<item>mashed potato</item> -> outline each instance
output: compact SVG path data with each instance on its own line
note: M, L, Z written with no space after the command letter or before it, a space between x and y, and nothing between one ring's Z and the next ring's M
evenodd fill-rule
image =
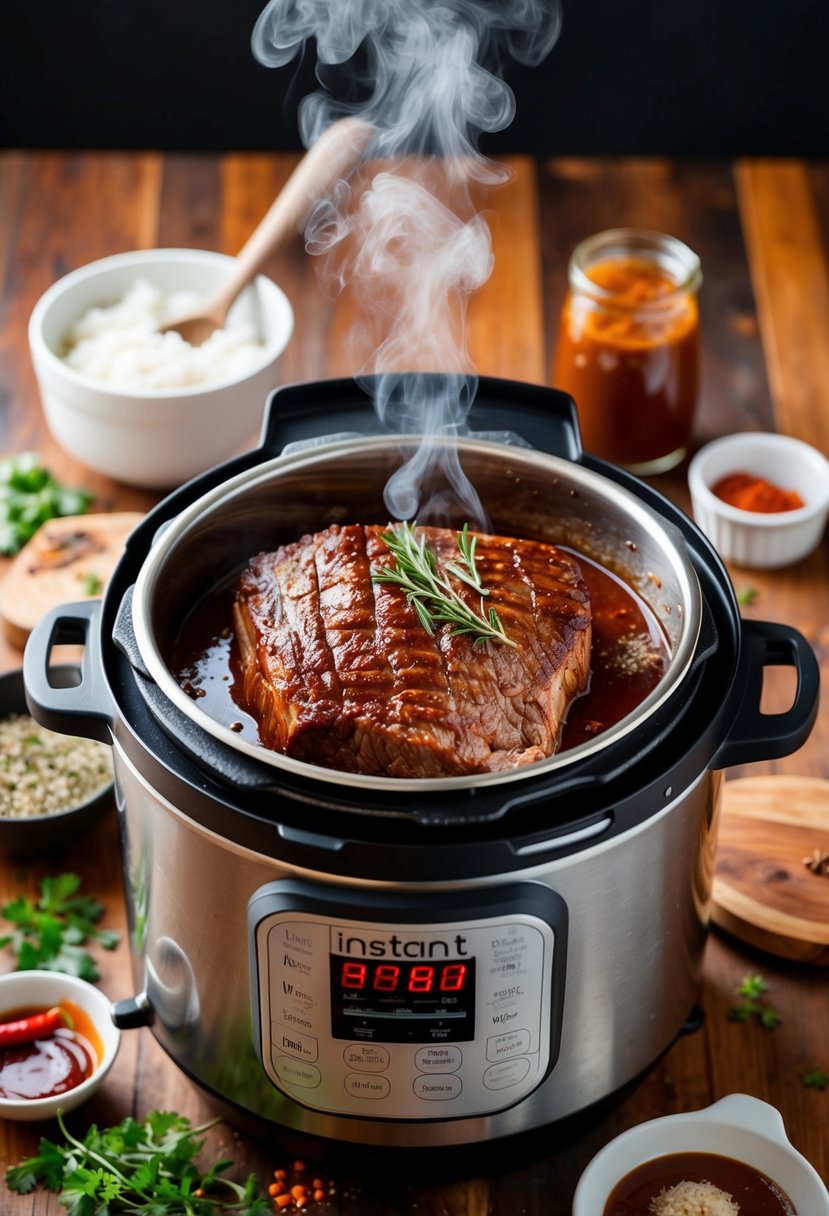
M75 323L64 337L63 360L77 372L116 388L127 390L168 390L227 380L246 375L261 358L263 344L250 322L233 322L213 334L200 346L192 346L175 332L159 333L159 325L199 306L199 298L195 293L182 291L167 295L144 280L138 280L121 300L110 306L92 308Z

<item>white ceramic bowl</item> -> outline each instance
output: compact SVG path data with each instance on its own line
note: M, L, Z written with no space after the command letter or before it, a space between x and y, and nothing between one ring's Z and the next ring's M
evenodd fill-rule
M36 1121L54 1117L58 1110L70 1111L88 1099L101 1085L116 1057L120 1042L120 1031L111 1021L109 1000L98 988L78 978L49 971L19 971L0 976L0 1021L6 1020L9 1012L27 1007L52 1007L64 999L73 1002L87 1014L97 1030L103 1049L103 1057L89 1077L75 1088L56 1096L29 1100L0 1098L0 1118L21 1121Z
M285 295L275 283L261 275L239 296L230 315L252 322L264 341L260 359L244 377L167 390L122 390L71 369L58 355L67 331L89 308L116 302L141 278L167 293L182 289L206 295L227 273L233 259L217 252L183 249L130 251L96 261L66 275L45 292L34 308L29 325L29 344L48 426L59 444L82 463L119 481L149 488L170 489L235 454L258 435L267 394L276 384L276 365L293 331L293 311Z
M736 1159L757 1169L776 1182L789 1197L798 1216L829 1216L829 1193L816 1171L787 1139L782 1118L773 1106L747 1095L733 1093L701 1111L669 1116L641 1124L615 1138L594 1157L582 1175L573 1198L572 1216L602 1216L607 1199L617 1183L635 1168L654 1158L678 1152L706 1152Z
M725 436L706 445L696 454L689 465L688 478L694 518L724 558L746 568L773 569L791 565L809 555L819 543L829 514L829 462L818 450L795 438L773 433L742 433ZM710 487L728 473L746 472L798 493L806 505L795 510L768 514L740 509L725 502L712 493Z

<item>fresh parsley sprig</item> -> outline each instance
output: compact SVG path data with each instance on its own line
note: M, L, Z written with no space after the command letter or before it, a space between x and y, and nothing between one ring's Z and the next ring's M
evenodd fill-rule
M383 533L382 539L395 558L395 565L372 570L372 581L376 583L391 583L401 586L417 614L420 622L429 634L434 634L437 622L452 624L452 635L470 634L475 645L490 639L516 648L516 642L508 637L495 607L485 608L484 597L490 593L481 583L475 557L476 537L470 537L467 523L457 538L459 560L445 564L444 573L440 572L435 552L427 546L425 533L416 534L416 525L403 522ZM477 591L481 598L480 613L476 613L451 584L448 573Z
M768 986L763 978L758 975L745 976L736 993L742 999L728 1010L730 1020L744 1023L755 1018L765 1030L775 1030L782 1022L781 1016L767 1001L764 994L768 991Z
M69 488L58 483L42 463L38 453L24 452L0 460L0 554L12 555L17 553L43 523L53 518L86 513L93 499L92 493L86 490Z
M69 1133L58 1111L58 1122L66 1143L60 1145L42 1137L37 1154L6 1170L6 1183L12 1191L28 1195L38 1184L58 1193L59 1202L73 1216L89 1216L127 1214L146 1216L214 1216L218 1213L237 1213L241 1216L270 1216L273 1207L259 1194L254 1174L243 1185L220 1176L233 1162L219 1160L203 1173L195 1160L203 1148L205 1135L218 1120L194 1128L186 1118L174 1112L153 1111L140 1123L128 1116L118 1125L100 1130L92 1124L82 1141Z
M36 903L23 895L3 906L1 916L15 927L12 932L0 937L0 947L10 947L16 955L16 970L41 969L59 971L93 982L99 978L95 959L84 947L93 942L110 951L118 944L118 933L97 927L105 909L99 901L78 894L80 879L76 874L67 873L52 877L44 877L40 883L40 897Z

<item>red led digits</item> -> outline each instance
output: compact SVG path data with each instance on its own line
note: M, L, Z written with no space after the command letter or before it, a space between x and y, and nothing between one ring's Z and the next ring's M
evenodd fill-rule
M434 984L434 967L425 965L417 965L412 967L409 977L408 984L408 991L414 993L428 993L432 991Z
M342 988L347 989L355 990L362 989L365 985L367 968L365 964L359 962L345 961L343 963L341 978Z
M444 968L440 979L439 990L442 992L454 992L463 990L465 981L467 968L465 963L449 963Z
M379 964L376 968L372 987L377 991L391 992L396 991L398 984L400 973L400 967L392 964Z
M405 991L411 994L449 993L464 991L468 972L467 964L462 962L445 963L436 967L428 964L406 964L402 965L380 962L365 963L353 960L343 960L340 977L341 988L345 990L356 991L368 988L377 992L391 993Z

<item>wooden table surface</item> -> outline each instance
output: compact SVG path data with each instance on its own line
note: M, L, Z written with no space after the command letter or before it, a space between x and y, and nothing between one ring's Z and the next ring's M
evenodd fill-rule
M703 387L695 443L732 431L775 428L829 449L829 166L798 162L676 163L665 160L558 160L542 163L513 158L514 178L486 200L495 249L494 275L470 302L468 337L473 364L482 373L546 384L569 252L581 237L603 228L628 224L671 232L691 245L702 259ZM705 1014L702 1030L680 1039L640 1080L596 1114L476 1153L453 1154L451 1163L424 1154L405 1168L384 1169L383 1153L367 1158L318 1143L307 1148L312 1161L339 1183L326 1211L465 1216L566 1216L577 1177L591 1156L614 1134L651 1117L700 1107L730 1092L743 1090L778 1106L793 1142L829 1180L829 1092L805 1086L802 1076L816 1067L829 1074L829 976L825 969L776 961L714 933L709 937L700 1002ZM95 490L99 509L148 509L155 497L97 476L58 450L45 428L27 347L26 326L35 300L60 275L95 258L132 248L190 246L236 252L295 163L293 156L28 153L0 154L0 451L37 450L59 480ZM267 267L292 300L298 326L280 367L285 382L352 373L343 338L352 316L353 301L331 299L318 285L314 264L297 240ZM132 994L116 830L111 822L54 858L0 866L0 897L35 892L42 875L72 869L106 905L105 923L121 931L122 945L101 958L101 985L113 1000ZM100 1095L77 1114L73 1127L112 1122L156 1108L176 1109L199 1121L211 1113L206 1103L155 1043L148 1030L124 1034L120 1055ZM796 625L812 643L825 675L829 664L829 566L826 541L810 559L774 575L732 569L735 586L757 589L745 614ZM273 1168L293 1158L278 1130L262 1143L221 1125L208 1148L225 1147L241 1173L255 1169L265 1185ZM775 1032L735 1023L727 1015L743 976L762 973L783 1023ZM824 706L809 742L793 757L751 766L750 774L779 773L829 778L829 711ZM53 1127L0 1122L0 1160L8 1164L26 1156ZM8 1216L59 1211L54 1195L10 1196L0 1186L0 1210ZM688 506L684 468L654 483L682 505ZM2 668L20 665L21 653L0 640ZM12 958L0 951L0 971L12 968ZM824 846L829 849L829 805Z

